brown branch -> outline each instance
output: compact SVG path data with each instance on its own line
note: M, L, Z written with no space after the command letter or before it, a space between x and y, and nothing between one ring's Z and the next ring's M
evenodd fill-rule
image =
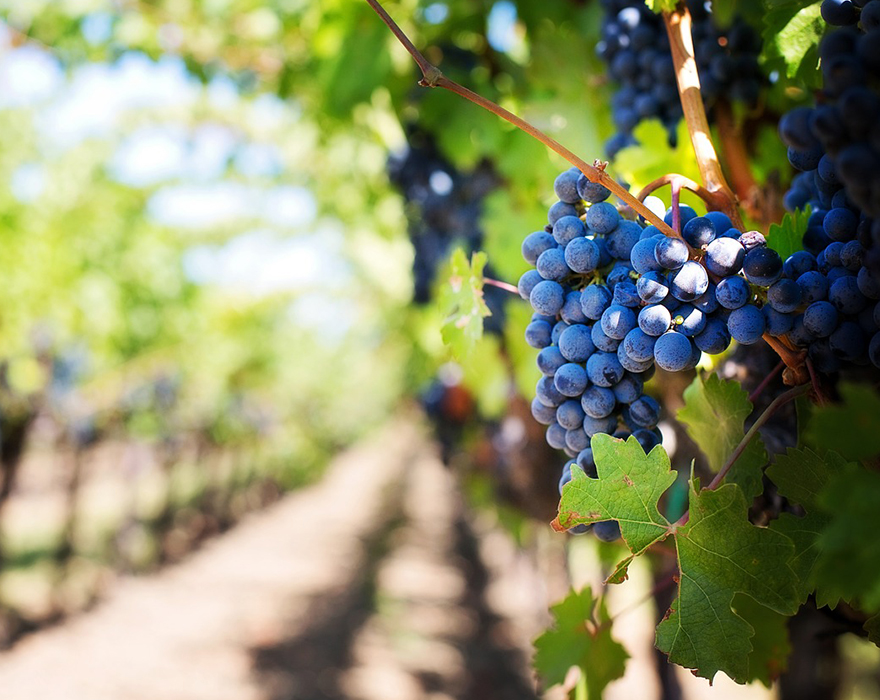
M484 284L489 285L496 287L513 294L519 295L519 290L515 285L505 282L491 278L485 277L484 276L483 281Z
M735 227L743 230L741 218L737 208L735 196L726 181L712 141L705 109L701 96L699 76L695 59L691 27L691 16L686 6L682 1L674 12L667 12L663 14L669 40L684 116L702 179L707 189L717 198L718 204L717 208L729 216Z
M417 63L423 75L418 85L429 87L438 87L446 89L464 98L502 118L539 141L577 168L592 182L603 185L626 204L666 235L673 236L672 229L625 188L605 172L603 163L599 161L589 164L556 141L524 120L487 99L447 78L419 52L377 0L366 0L403 45Z
M671 185L673 181L678 181L681 188L686 189L702 199L707 205L711 209L717 208L718 197L700 184L683 175L675 173L669 173L658 178L645 186L636 197L643 202L645 198L657 190L667 185Z

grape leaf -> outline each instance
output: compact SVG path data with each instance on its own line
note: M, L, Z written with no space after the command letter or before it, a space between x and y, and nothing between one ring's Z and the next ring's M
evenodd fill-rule
M703 379L698 376L684 392L685 406L678 411L677 417L685 426L688 434L706 455L711 469L718 472L745 435L744 422L751 412L753 407L746 392L734 381L722 380L715 374ZM762 492L762 469L767 462L767 454L760 437L755 435L726 477L729 483L737 483L742 489L747 499L751 500Z
M848 383L842 383L839 388L843 403L815 408L807 428L807 438L810 444L837 452L850 460L861 460L880 454L880 396L869 387Z
M555 528L563 530L577 524L612 519L619 521L622 535L631 555L618 565L609 582L622 582L630 560L672 533L675 539L680 573L679 594L657 631L657 647L670 655L670 661L694 669L698 675L711 679L720 670L741 684L749 679L749 658L753 628L731 609L734 594L745 593L759 604L785 615L793 614L798 606L794 575L788 563L795 549L790 540L780 533L750 525L743 490L730 483L714 491L697 492L698 484L692 481L689 493L689 522L681 527L673 526L658 512L658 500L676 479L662 445L645 454L633 437L626 442L599 434L591 440L598 478L591 479L574 467L572 481L564 487Z
M449 265L448 284L442 287L438 296L438 303L447 317L442 327L441 332L444 343L451 348L454 356L460 359L468 356L483 335L483 319L491 314L483 295L483 270L487 261L486 253L474 252L469 263L463 249L457 248L452 254Z
M610 620L604 601L594 597L590 586L579 592L572 591L564 600L551 608L555 624L536 639L534 665L539 674L551 685L563 683L570 667L578 666L585 676L589 698L600 698L604 689L610 682L623 676L628 655L624 648L612 638Z
M740 489L728 483L714 491L691 489L689 503L690 521L676 532L675 538L680 570L679 592L656 632L656 647L667 653L671 662L693 669L696 675L710 679L720 670L740 684L749 681L749 657L754 629L730 607L735 593L744 593L760 604L785 615L794 614L798 607L793 574L787 563L795 549L787 537L769 529L755 527L749 523L746 502Z
M813 209L808 205L805 209L796 211L792 213L786 213L783 217L781 224L771 224L767 238L767 245L778 253L783 260L787 259L792 254L803 249L803 237L807 229L810 216Z
M738 594L734 597L733 610L748 623L756 632L752 640L753 649L749 655L749 682L758 680L768 687L787 669L791 646L787 628L788 617L758 604L749 596Z
M576 523L601 521L613 519L619 522L623 539L635 557L654 543L666 537L670 530L668 522L659 511L657 505L660 497L676 479L676 472L671 469L669 459L662 447L656 447L647 455L633 436L625 442L605 434L597 434L592 438L591 445L599 479L588 478L581 469L572 468L572 481L564 488L558 516L553 524L555 529L565 531ZM609 581L620 582L626 577L626 570L632 556L622 562Z
M845 600L865 610L877 610L880 606L880 539L876 534L880 528L880 474L857 467L832 475L818 497L818 504L831 518L818 539L818 553L815 569L817 587L825 586Z
M677 0L646 0L646 4L654 13L659 14L663 12L671 12L675 10L677 4Z
M839 601L839 596L824 586L816 586L814 571L818 552L816 540L830 521L830 517L820 509L818 499L820 493L833 475L842 472L848 466L841 455L832 452L822 455L808 449L789 449L786 454L778 456L775 461L767 470L767 475L776 485L779 493L804 508L806 515L799 517L791 513L782 513L778 519L771 523L770 528L789 537L795 545L795 555L790 564L798 578L798 587L801 603L805 602L809 594L815 590L817 605L835 607Z
M786 75L791 78L803 72L802 67L812 70L815 66L810 58L815 55L815 48L825 29L825 24L820 15L820 4L810 0L774 2L765 16L763 36L767 53L780 57L783 61Z

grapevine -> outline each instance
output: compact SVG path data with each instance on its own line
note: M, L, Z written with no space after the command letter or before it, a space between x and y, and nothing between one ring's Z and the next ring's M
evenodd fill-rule
M787 658L754 645L753 636L767 632L757 618L765 611L781 629L808 599L819 608L847 604L870 640L879 642L880 597L872 593L879 570L848 584L832 562L840 562L845 518L832 514L825 490L839 489L846 474L874 489L876 449L863 450L831 437L831 427L864 413L872 395L858 392L857 383L876 384L880 367L880 153L877 136L880 1L825 0L813 10L832 28L818 44L822 82L817 106L798 105L779 118L778 133L796 174L783 201L790 215L762 231L750 226L728 181L711 127L717 122L731 162L741 168L748 146L732 137L733 103L753 111L775 82L761 71L762 41L746 19L736 16L722 29L703 5L603 0L602 38L596 49L618 87L610 109L617 132L605 146L609 157L637 144L635 130L642 120L659 119L674 145L677 124L685 120L701 182L673 172L646 184L637 197L611 175L608 162L582 158L519 117L450 80L425 59L376 0L367 0L413 57L422 73L421 86L445 88L501 117L547 146L572 165L553 181L554 204L522 239L521 255L529 266L515 288L533 312L524 332L540 373L531 403L532 417L546 428L546 443L568 456L557 472L560 502L554 530L622 543L623 557L607 578L608 585L625 582L633 560L664 550L676 559L677 594L657 628L656 646L674 662L711 681L719 671L740 683L775 680ZM653 381L655 374L693 374L697 368L719 368L712 356L741 357L765 344L779 356L775 367L750 393L716 373L697 370L677 417L705 455L708 479L689 478L685 513L671 517L667 502L677 476L664 446L667 417ZM569 604L584 611L598 660L571 658L595 693L624 672L619 645L601 634L611 622L601 600L587 590L573 595L556 609L556 625L537 640L536 666L549 683L563 683L554 650L571 627ZM797 436L782 453L771 455L760 432L773 422L792 421L791 402L798 403ZM758 416L752 411L780 370L787 388L769 399ZM757 514L748 509L772 489L778 503ZM754 186L753 173L736 172L737 193ZM705 212L681 202L683 191L697 195ZM668 185L669 203L657 196Z

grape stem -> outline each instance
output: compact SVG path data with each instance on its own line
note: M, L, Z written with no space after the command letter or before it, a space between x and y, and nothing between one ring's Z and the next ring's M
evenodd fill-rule
M691 29L692 19L686 4L681 1L673 12L664 12L663 16L667 31L684 117L703 182L713 200L710 207L726 213L737 229L744 230L735 196L725 178L711 137L705 108L701 95L700 81L695 58Z
M749 396L749 401L752 403L760 396L776 375L782 370L785 365L784 361L780 361L774 368L760 383Z
M519 291L517 287L509 283L487 277L483 277L483 282L484 284L493 286L514 294L519 295Z
M716 199L711 192L701 185L683 175L675 173L669 173L658 178L645 186L636 197L643 202L645 198L657 190L675 181L679 182L681 188L690 191L699 197L708 205L714 205Z
M747 432L727 461L706 488L706 490L713 490L719 487L725 477L736 461L740 457L759 430L777 410L787 403L805 394L812 389L812 385L808 383L790 389L777 397L762 413Z
M445 77L441 71L424 57L384 9L377 0L366 0L410 54L417 64L423 76L418 85L425 87L438 87L446 89L468 100L507 121L539 141L577 168L592 182L602 185L667 236L677 237L669 226L626 189L604 171L606 163L597 160L590 164L532 125L505 109L472 91Z

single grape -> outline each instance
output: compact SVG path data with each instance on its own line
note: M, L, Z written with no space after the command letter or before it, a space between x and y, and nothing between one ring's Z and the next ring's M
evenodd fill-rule
M611 305L603 314L600 322L603 332L609 337L618 340L622 340L630 330L636 327L637 323L637 319L635 314L632 309L619 305Z
M591 205L587 211L586 218L586 224L589 229L601 234L608 234L616 228L620 221L620 217L616 208L612 205L605 202L601 202Z
M701 311L705 314L710 314L716 311L719 307L716 295L716 285L710 282L708 289L704 294L696 298L692 303L693 306Z
M563 287L555 281L545 280L537 283L532 289L529 298L531 304L534 310L540 313L555 316L562 308L564 301Z
M588 415L584 417L583 428L586 434L590 437L597 434L610 434L617 428L617 418L613 415L604 418L594 419Z
M658 263L655 254L656 248L660 239L654 236L642 239L634 245L630 256L630 260L634 270L640 274L644 274L648 272L662 270L663 266Z
M579 213L577 208L574 205L559 201L550 207L548 214L548 222L552 227L561 217L568 216L578 217Z
M535 269L530 269L523 274L520 278L517 286L520 296L525 300L529 300L531 293L535 286L543 280L540 274Z
M574 399L569 399L561 404L556 410L555 419L560 425L568 430L577 429L581 428L584 415L584 411L581 406L581 402Z
M562 308L560 311L560 315L563 321L570 325L575 324L584 324L589 321L583 313L581 306L581 293L578 291L571 291L565 294L565 300Z
M783 263L778 253L769 247L759 246L748 251L743 262L743 272L749 281L760 286L768 287L780 278L782 274Z
M588 286L582 291L581 300L581 304L582 310L586 317L593 320L599 320L604 312L611 303L612 297L611 291L604 285L597 284Z
M680 268L688 261L689 255L689 251L686 244L681 240L676 238L666 237L656 243L655 256L656 261L663 269L676 270Z
M688 261L677 271L671 277L670 292L675 298L684 302L692 301L707 291L709 283L708 276L705 269L698 262Z
M643 381L636 375L628 372L612 389L615 397L618 402L624 404L629 404L638 399L642 393L643 385Z
M623 260L629 260L633 249L637 242L639 241L642 229L637 223L631 221L621 220L617 227L606 237L609 252L618 259Z
M653 428L659 422L660 407L657 401L648 395L644 395L629 405L629 418L632 427Z
M829 302L825 301L817 301L812 304L804 311L803 320L803 327L817 338L824 338L829 336L837 328L839 317L837 309Z
M732 238L717 238L708 244L704 260L706 267L711 273L723 277L738 273L742 267L745 256L745 250L740 242Z
M539 424L550 426L556 419L557 409L544 405L536 396L531 403L531 411L532 415Z
M768 301L771 307L781 313L791 313L800 306L802 299L801 289L796 281L789 279L780 279L769 288L767 294Z
M584 414L596 419L604 418L612 414L616 405L616 397L611 389L598 386L591 386L586 389L581 397L580 406ZM583 421L583 417L581 417L581 425Z
M669 283L667 279L661 272L654 271L650 271L641 275L636 285L638 296L644 301L649 304L659 303L666 297L669 292Z
M551 345L551 325L544 321L532 321L527 327L525 333L525 337L527 344L534 348L541 349Z
M601 184L594 183L587 179L585 175L580 174L577 183L577 193L580 198L592 204L598 203L606 200L610 195L610 191Z
M525 260L532 265L536 263L539 255L546 250L556 247L556 242L552 235L543 230L529 234L524 240L522 246L522 253Z
M706 317L702 312L691 305L683 305L673 313L673 322L677 331L687 336L692 337L698 334L705 328L706 322Z
M729 333L738 343L746 345L755 343L760 339L766 328L765 317L760 309L749 304L732 311L727 322Z
M691 219L683 226L682 232L682 236L689 245L695 248L702 248L715 240L717 233L714 223L709 218L697 216Z
M554 190L558 199L563 202L574 204L581 199L577 186L578 180L581 175L580 171L576 168L572 167L558 176L554 182Z
M831 350L836 356L850 362L854 362L866 354L868 339L862 329L857 323L850 321L843 321L829 337L829 342Z
M682 371L687 366L692 354L692 347L690 339L679 333L673 331L663 334L658 338L654 348L655 360L656 364L665 370L672 372Z
M637 327L629 331L625 337L623 343L624 348L627 355L634 360L641 362L649 361L653 358L654 346L656 341L655 337L647 334Z
M554 344L558 344L559 339L562 333L572 324L562 321L558 321L554 326L551 332L551 342Z
M662 305L652 305L644 307L639 313L638 320L639 328L647 334L653 336L660 336L670 328L672 323L672 316L668 308Z
M546 376L553 376L558 369L567 362L566 358L562 355L558 347L554 346L544 347L538 354L536 362L540 371Z
M558 369L553 378L554 384L558 392L564 396L569 397L575 397L580 396L587 386L587 374L581 365L574 363L567 363Z
M718 354L726 350L732 340L724 320L720 318L709 318L703 331L698 334L694 337L694 343L698 349L709 354Z
M609 388L613 386L623 378L624 370L615 353L607 352L596 352L587 360L586 375L592 383L600 387ZM557 373L557 379L561 370L561 368Z
M831 284L828 294L828 299L841 313L849 315L857 314L868 305L868 300L859 288L857 278L852 276L842 276Z
M590 445L590 439L581 426L579 428L566 431L565 442L566 448L576 454Z
M564 449L566 445L565 444L566 430L557 423L553 422L546 430L546 440L550 446L556 449Z
M778 337L787 333L792 329L794 318L791 313L778 311L768 304L761 308L765 318L766 330L771 336Z
M561 281L571 274L571 270L566 263L563 250L559 248L555 248L544 251L539 257L536 264L536 268L542 278L546 280Z
M596 323L592 326L591 333L591 338L596 349L605 352L615 352L620 344L620 340L609 337L603 331L601 323Z
M662 442L661 438L657 436L657 434L650 430L641 428L634 431L632 434L636 439L646 454Z
M548 376L544 376L537 381L536 390L536 396L543 405L554 408L554 409L563 403L567 398L556 389L553 377Z
M581 237L574 239L566 245L564 253L564 260L567 265L572 271L583 274L594 271L598 266L600 259L600 252L599 248L593 240Z
M804 273L797 278L797 284L801 290L802 302L809 305L814 302L826 299L829 286L826 276L819 272L811 270Z
M597 538L598 539L604 542L614 542L622 536L618 522L613 520L594 523L593 526L592 531Z
M640 307L641 301L637 288L637 285L629 281L624 281L616 284L613 291L612 302L613 305L620 305L632 308Z
M752 295L750 286L746 280L741 277L735 276L722 279L716 286L716 297L719 304L724 308L733 310L742 307L750 300Z

